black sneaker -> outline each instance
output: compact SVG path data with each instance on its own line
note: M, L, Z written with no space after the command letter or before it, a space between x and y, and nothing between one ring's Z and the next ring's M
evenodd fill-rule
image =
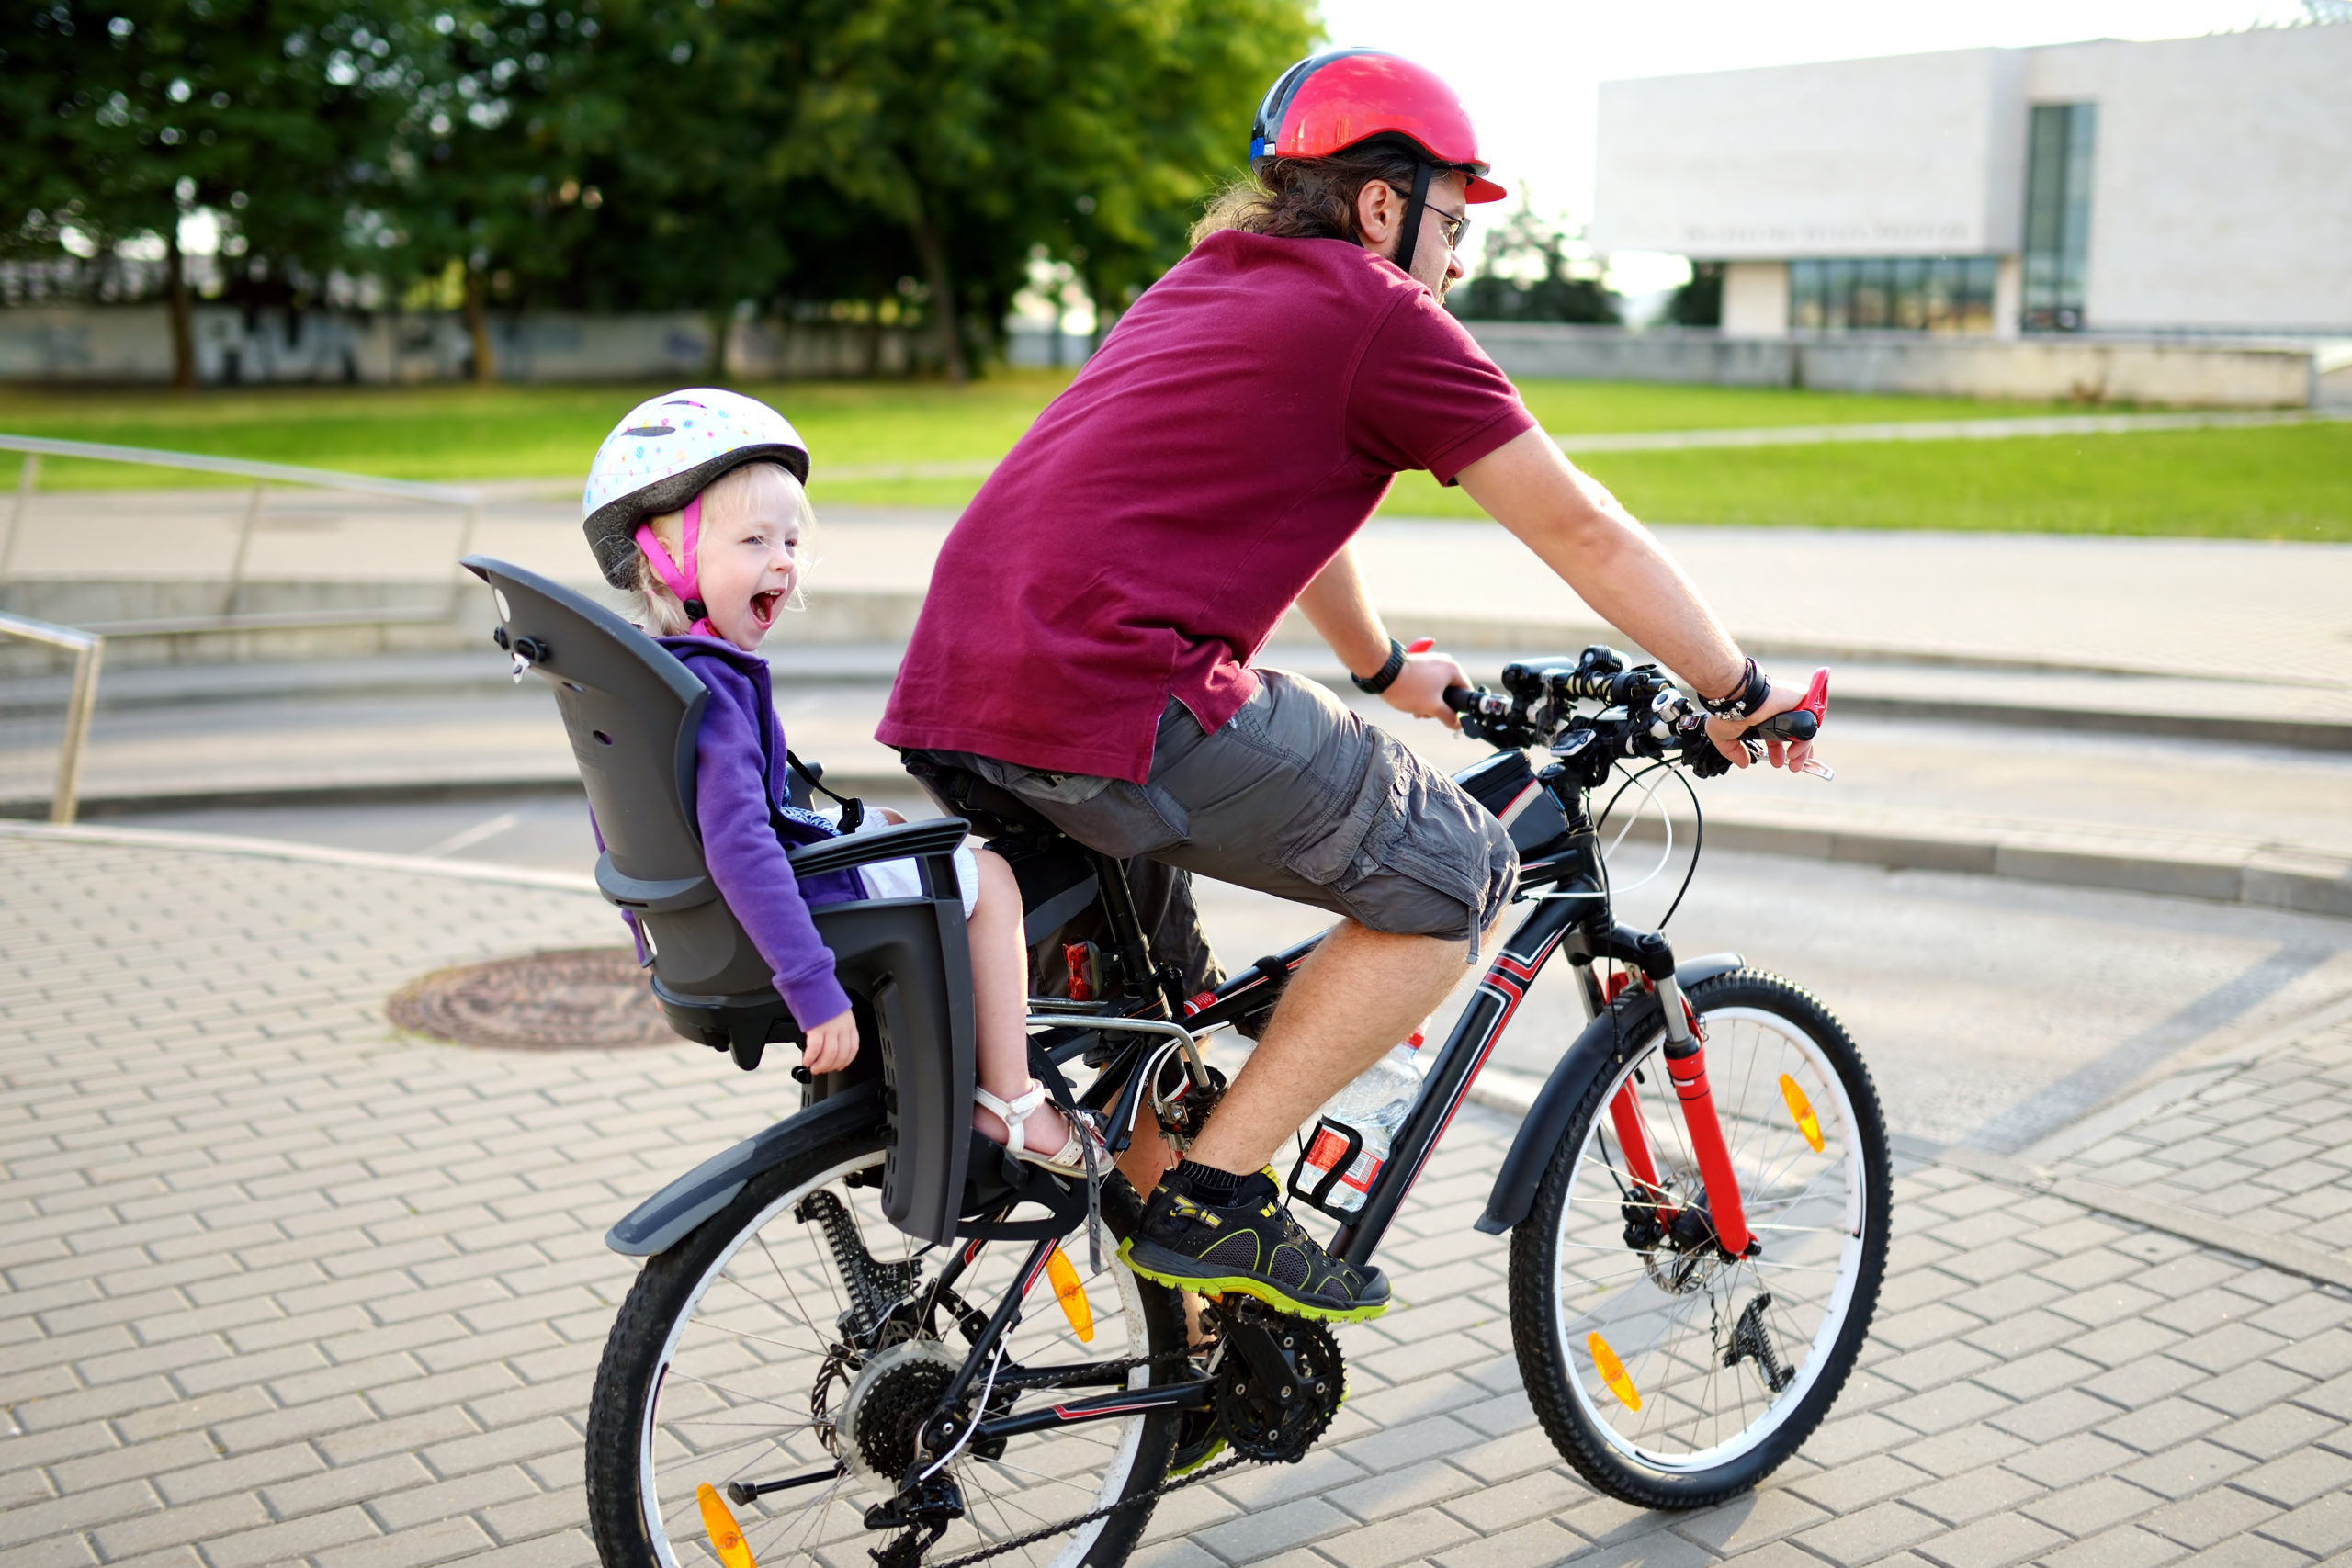
M1212 1297L1236 1292L1256 1298L1278 1312L1327 1321L1364 1321L1385 1314L1390 1300L1389 1285L1376 1268L1357 1269L1334 1259L1303 1230L1279 1200L1279 1190L1270 1173L1249 1176L1230 1206L1200 1203L1175 1179L1164 1179L1153 1194L1136 1234L1120 1247L1120 1254L1136 1274L1162 1284Z

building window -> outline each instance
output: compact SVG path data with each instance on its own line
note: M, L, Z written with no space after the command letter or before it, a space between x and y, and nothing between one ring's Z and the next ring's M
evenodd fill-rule
M2084 325L2093 158L2098 109L2096 104L2038 105L2031 108L2023 251L2023 327L2029 331L2080 331Z
M1793 331L1830 333L1870 330L1956 333L1988 333L1993 328L1993 302L1998 265L1996 257L1976 256L1799 260L1790 262L1790 326Z

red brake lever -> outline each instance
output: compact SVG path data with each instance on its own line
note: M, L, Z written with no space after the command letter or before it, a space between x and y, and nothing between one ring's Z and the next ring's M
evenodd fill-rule
M1408 654L1420 654L1431 651L1435 646L1435 638L1424 637L1413 639L1404 645L1405 650Z

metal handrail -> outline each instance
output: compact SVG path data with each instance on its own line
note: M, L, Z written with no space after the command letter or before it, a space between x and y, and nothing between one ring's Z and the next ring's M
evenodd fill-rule
M105 637L95 633L0 613L0 636L11 636L74 651L74 670L50 816L52 824L71 824L75 817L82 761L94 712L96 689L103 657Z
M7 582L37 479L40 457L46 456L169 468L253 479L254 483L237 541L220 615L209 626L227 630L250 620L234 614L270 483L298 484L427 502L464 509L456 560L471 553L482 500L479 490L206 455L0 434L0 450L24 453L25 457L6 532L0 535L0 585ZM151 624L123 623L113 627L114 635L162 635L195 629L197 624L179 619ZM470 581L460 571L455 574L447 613L454 615L462 605ZM402 606L382 612L387 621L412 621L429 606Z
M303 484L435 502L455 506L479 505L481 494L474 488L450 486L206 455L0 434L0 450L154 466L224 474L264 481Z

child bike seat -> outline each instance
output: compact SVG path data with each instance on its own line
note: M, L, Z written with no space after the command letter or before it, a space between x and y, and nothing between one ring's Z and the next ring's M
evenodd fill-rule
M710 694L686 665L638 628L590 599L518 567L478 555L462 563L492 587L501 623L493 637L525 671L548 682L571 744L603 852L596 866L597 887L631 922L658 1005L681 1036L729 1053L744 1070L757 1066L769 1043L803 1040L802 1028L774 987L771 971L708 876L692 807L699 721ZM800 876L905 857L918 861L922 897L817 906L810 913L852 999L864 1045L852 1067L810 1084L811 1102L879 1076L888 1129L881 1207L908 1234L943 1244L953 1235L966 1179L975 1071L971 970L954 852L969 829L953 818L891 827L790 850L789 858Z

